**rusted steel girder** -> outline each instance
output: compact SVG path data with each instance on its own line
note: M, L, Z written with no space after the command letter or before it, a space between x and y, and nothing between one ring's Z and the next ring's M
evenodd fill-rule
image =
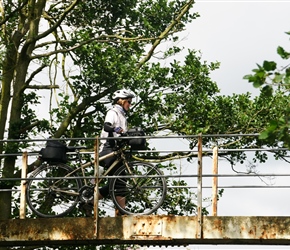
M155 216L133 216L111 217L99 218L97 234L99 235L95 236L94 222L93 218L73 218L33 219L19 219L0 221L0 246L38 246L81 245L124 244L153 245L172 245L205 244L233 244L290 245L290 217L233 217L211 216L203 217L203 238L197 237L198 226L197 221L197 217L191 216Z

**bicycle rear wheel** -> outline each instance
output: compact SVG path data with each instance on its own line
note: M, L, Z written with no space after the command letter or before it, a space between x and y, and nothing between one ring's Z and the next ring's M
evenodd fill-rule
M164 173L153 165L148 163L138 162L129 163L130 169L130 174L125 164L117 170L114 175L118 177L110 180L110 194L113 201L116 207L120 212L122 214L126 214L131 215L133 214L146 215L150 214L154 212L161 206L165 199L167 191L166 179L162 175ZM125 207L121 204L125 203Z
M28 205L33 212L39 216L48 218L57 217L61 217L67 214L73 210L76 206L79 200L79 190L82 185L80 179L66 178L64 177L74 177L78 176L74 173L72 174L73 169L66 165L61 163L51 163L47 164L43 164L33 172L30 178L27 183L26 196Z

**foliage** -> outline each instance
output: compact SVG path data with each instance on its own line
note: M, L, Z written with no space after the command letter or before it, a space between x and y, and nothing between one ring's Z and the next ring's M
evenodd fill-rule
M288 64L281 69L277 68L277 63L273 61L264 61L262 65L257 65L257 69L253 69L254 74L248 75L243 77L253 84L253 87L260 88L265 98L277 99L274 101L279 102L275 105L271 104L269 108L273 114L276 113L275 117L271 117L268 121L267 127L260 133L259 139L263 140L267 143L274 143L283 142L284 146L290 148L290 116L289 118L290 110L289 98L290 90L290 69L289 65L290 53L280 46L276 49L278 54L283 60L288 60ZM278 107L280 112L272 111ZM285 33L290 35L290 32Z
M50 136L57 137L94 137L99 134L102 127L104 116L110 102L110 94L122 87L130 88L137 93L143 86L138 70L151 59L157 46L163 41L175 41L175 34L183 29L187 23L195 19L199 15L190 11L194 1L163 1L82 1L78 0L66 1L33 0L17 1L8 1L2 0L0 7L0 21L1 29L0 33L1 67L0 130L0 139L12 139L16 140ZM17 157L11 156L2 160L1 172L3 178L12 177L18 172L15 164ZM28 149L35 144L0 143L0 152L16 153L23 148ZM2 211L0 218L9 218L11 206L7 205ZM11 204L1 191L0 196L1 204ZM1 182L1 188L11 188L11 183ZM84 145L84 141L71 141L71 144L79 143ZM139 104L144 101L140 97ZM87 147L92 146L91 140ZM144 70L140 75L145 76Z

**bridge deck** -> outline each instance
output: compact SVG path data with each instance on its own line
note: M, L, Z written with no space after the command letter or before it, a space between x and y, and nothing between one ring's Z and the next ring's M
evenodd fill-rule
M229 244L290 245L290 217L249 217L209 216L203 217L202 222L198 222L197 217L191 216L152 216L133 216L111 217L99 218L97 222L92 218L73 218L31 219L22 219L4 220L0 221L0 246L36 246L44 245L48 246L57 245L90 245L113 244L165 245L172 246L177 245L200 244Z

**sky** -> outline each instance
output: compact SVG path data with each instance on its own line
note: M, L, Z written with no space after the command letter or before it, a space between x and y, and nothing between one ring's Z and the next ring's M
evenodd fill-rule
M221 64L220 69L215 71L211 76L217 82L222 94L227 95L234 93L244 93L248 91L254 94L258 94L258 90L253 88L251 84L243 80L243 76L249 74L255 68L257 63L261 65L264 60L274 60L281 63L281 66L285 64L276 53L277 46L281 46L289 49L289 40L290 36L284 33L290 31L290 17L289 13L290 5L290 0L281 1L277 0L272 1L240 0L197 0L192 11L199 12L200 17L187 26L182 44L180 45L193 49L201 51L203 60L210 62L219 61Z
M220 68L211 74L211 78L216 81L223 95L239 94L249 92L254 96L260 92L244 79L243 76L250 74L257 64L262 64L264 60L276 61L280 67L287 65L287 61L280 59L276 52L277 47L281 46L290 52L289 40L290 36L284 33L290 31L290 0L276 0L272 1L252 0L197 0L193 10L200 13L200 17L192 22L183 33L184 37L179 45L202 52L202 60L209 62L219 61L221 64ZM268 189L227 189L218 204L218 215L225 216L290 216L290 204L285 197L289 196L289 189ZM183 247L175 247L147 248L152 249L190 250L195 249L289 249L289 246L234 246L192 245ZM262 174L272 173L276 174L283 173L289 173L289 164L282 162L276 162L272 160L265 164L258 164L257 171ZM243 180L242 185L254 184L259 185L265 183L277 185L287 185L289 177L266 177L262 179L256 178ZM227 164L221 161L219 174L234 174ZM237 179L225 178L218 183L222 185L232 185ZM210 173L212 166L205 164L205 172ZM244 171L246 166L236 166L237 170Z

